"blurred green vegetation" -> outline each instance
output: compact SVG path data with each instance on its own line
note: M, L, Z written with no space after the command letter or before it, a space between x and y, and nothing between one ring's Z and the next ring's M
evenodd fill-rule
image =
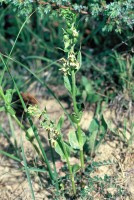
M113 31L111 32L102 32L102 28L104 24L104 19L95 20L92 16L87 22L85 15L81 15L79 20L80 44L77 45L77 49L81 48L82 56L82 66L79 72L77 82L80 90L78 93L78 97L83 89L82 97L91 103L97 102L101 99L108 99L110 100L120 92L129 91L128 93L131 94L132 99L134 99L134 90L132 85L133 81L134 69L133 65L134 61L133 54L133 45L134 39L132 30L130 28L126 28L121 34ZM59 85L63 82L61 73L59 70L60 63L57 61L64 56L63 48L62 33L63 22L58 16L46 15L41 19L37 12L32 14L29 22L25 24L24 28L21 32L13 50L11 57L13 59L9 59L8 64L18 86L21 91L26 91L30 84L36 82L34 77L28 71L24 69L24 65L26 66L42 80L49 84ZM12 10L10 5L3 4L0 8L0 41L1 39L0 48L0 52L5 55L8 56L10 52L19 31L25 20L20 16L18 17L16 12ZM6 73L2 85L6 88L12 87L12 81L11 81L8 73ZM0 63L0 69L2 73L3 66L2 63Z

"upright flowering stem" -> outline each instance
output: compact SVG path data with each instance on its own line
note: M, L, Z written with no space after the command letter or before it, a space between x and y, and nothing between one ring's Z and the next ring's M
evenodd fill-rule
M80 163L81 171L84 171L84 160L83 147L86 139L85 135L81 129L80 124L81 117L82 115L82 111L78 106L76 99L77 94L76 79L76 74L80 67L81 63L81 55L79 50L79 52L75 51L75 46L78 40L78 36L79 34L76 28L77 15L75 13L68 9L61 10L61 15L65 21L66 25L66 29L63 29L64 53L65 51L67 56L67 57L61 59L62 65L61 71L62 70L64 74L64 84L67 89L69 92L72 99L73 105L73 112L70 116L70 117L75 125L76 129L73 133L69 132L69 138L72 137L74 141L72 143L69 141L72 148L75 149L79 149L80 155ZM62 141L63 145L62 145L66 159L70 174L70 178L72 182L72 187L74 195L76 194L75 184L74 177L73 166L70 165L68 154L66 147Z
M79 145L82 146L80 149L80 158L81 166L81 170L84 171L84 157L83 150L83 145ZM77 131L79 143L82 144L82 139L83 141L82 137L82 133L81 128L78 122L77 127Z
M69 171L70 175L70 177L72 184L72 188L74 196L76 195L76 188L74 179L74 175L72 171L72 165L71 167L70 163L67 151L63 141L63 137L61 141L62 143L62 145L66 159Z
M81 168L83 172L84 170L84 162L83 147L82 142L83 138L82 137L82 133L80 125L80 123L78 120L77 125L77 130L76 132L79 144L80 144L80 156ZM76 96L76 79L74 70L72 70L72 98L73 102L74 110L78 118L79 118L79 111L77 107Z
M76 79L74 70L72 70L72 97L74 109L75 112L78 116L79 112L77 107L76 98Z

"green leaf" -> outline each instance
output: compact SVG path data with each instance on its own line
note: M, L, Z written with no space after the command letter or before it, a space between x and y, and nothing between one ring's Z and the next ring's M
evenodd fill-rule
M0 97L4 100L5 100L5 96L2 88L0 86Z
M79 103L77 103L77 107L79 111L79 113L80 119L81 119L83 112L83 111L85 108L85 106L83 102Z
M82 78L81 82L83 86L84 86L87 93L88 94L94 93L94 92L91 82L89 82L89 80L84 76L82 76Z
M83 89L82 94L83 101L86 101L87 97L87 93L85 89L84 91Z
M64 122L64 115L62 115L59 120L57 125L57 129L60 131Z
M28 130L27 128L26 137L26 138L28 141L32 141L35 137L34 134L33 129L31 126Z
M72 148L75 149L80 149L80 146L75 132L69 132L68 136L69 140L69 142Z
M21 162L21 160L17 157L12 154L6 152L2 150L0 150L0 154L2 154L10 158L11 159L15 160L19 162Z
M84 132L82 131L81 130L82 138L82 142L81 140L80 145L81 149L82 149L87 139L87 138Z
M92 153L94 151L96 139L99 128L99 121L98 123L97 119L93 119L90 124L89 129L89 135L88 142L89 148L91 151Z
M84 76L82 76L81 82L83 86L85 86L89 83L88 79Z
M72 172L75 174L78 170L79 172L80 167L81 168L78 164L74 164L72 167Z
M101 119L101 124L99 128L99 136L97 141L96 144L95 148L97 149L101 143L105 136L107 132L108 127L103 116L103 114L101 118L100 121Z
M97 93L96 95L93 91L93 93L87 94L87 101L90 103L94 103L100 100L100 97Z
M64 50L66 52L70 51L69 50L70 45L70 41L67 41L63 44L65 45Z
M91 122L89 128L89 132L91 133L97 130L98 132L99 127L99 123L97 119L94 118Z
M86 137L84 132L83 131L81 132L82 136L82 140L79 144L77 137L76 132L72 132L74 131L70 132L69 133L68 138L69 136L69 142L72 148L75 149L81 149L84 145L86 141Z
M15 112L13 108L9 105L7 106L6 107L6 111L12 115L12 116L15 115Z
M12 94L13 90L12 89L8 89L7 91L6 89L6 93L5 96L6 104L10 104L12 100Z
M62 143L60 139L58 139L57 141L56 139L54 146L55 150L60 156L62 161L66 161L66 155L65 155ZM70 155L70 153L71 149L69 145L67 145L64 141L64 146L65 146L67 153L68 158Z
M61 160L65 161L66 159L65 155L63 151L63 147L62 149L61 145L59 145L59 144L56 140L55 143L54 147L56 152L60 155L61 159Z
M0 112L5 111L5 107L4 106L0 108Z
M94 151L96 139L98 131L93 131L95 132L91 132L93 133L89 136L88 141L89 148L92 153Z
M77 59L80 65L81 68L82 65L82 56L81 51L79 51L77 57Z
M101 128L100 128L103 133L104 135L106 131L107 131L108 127L106 122L102 114L101 124Z
M69 80L68 76L64 76L64 84L67 90L71 93L72 92L70 80Z

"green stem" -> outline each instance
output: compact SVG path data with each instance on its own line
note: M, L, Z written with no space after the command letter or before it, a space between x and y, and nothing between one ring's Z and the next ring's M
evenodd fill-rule
M76 132L79 144L80 144L80 147L82 147L82 149L80 149L80 156L81 168L83 172L84 170L84 160L82 141L82 139L83 141L81 128L78 121L77 126L77 130ZM79 117L79 111L77 107L76 96L76 82L75 73L73 69L72 71L72 98L73 102L74 110L78 117Z
M69 171L70 175L71 183L72 181L72 186L73 194L76 195L76 188L74 180L74 175L72 171L72 166L71 168L70 162L68 156L68 152L67 154L66 148L63 141L63 139L61 136L61 141L64 152L66 159Z
M43 159L41 153L40 155L40 151L36 144L34 142L34 138L31 136L29 134L22 123L21 123L15 115L13 115L13 117L22 130L25 132L27 137L34 148L39 156L42 158L40 159Z
M36 140L37 140L38 144L43 156L43 160L44 160L47 166L48 172L51 179L52 185L53 183L54 180L55 182L55 178L52 172L52 170L49 163L48 159L44 150L44 147L43 147L39 137L37 129L34 125L29 115L28 118L28 119L31 126L33 130Z
M47 166L48 172L52 182L52 184L54 180L55 182L55 178L52 172L52 169L51 168L45 152L43 147L42 146L42 145L38 136L37 130L34 129L33 133L34 133L36 139L40 148L40 149L39 151L39 149L37 145L35 144L33 139L31 139L31 137L28 132L25 128L24 126L18 119L15 115L12 115L12 116L23 131L26 131L24 132L28 135L26 136L29 137L29 141L30 141L32 145L35 149L38 154L45 162ZM33 128L34 128L32 123L30 119L29 120L30 124L33 130ZM42 156L40 152L40 151L41 150L42 154Z
M48 140L49 142L51 155L54 169L54 171L56 179L55 182L56 180L55 186L56 184L57 194L59 194L59 189L58 178L58 174L56 168L55 161L54 154L51 142L50 133L49 131L48 134Z
M82 144L83 146L82 142L83 138L82 137L82 133L81 128L79 124L77 124L77 128L78 138L80 146L82 146L82 149L80 149L80 156L81 168L83 172L84 170L84 159L83 148Z
M79 112L77 107L76 98L76 84L75 73L73 69L72 72L72 97L74 109L75 112L78 116Z

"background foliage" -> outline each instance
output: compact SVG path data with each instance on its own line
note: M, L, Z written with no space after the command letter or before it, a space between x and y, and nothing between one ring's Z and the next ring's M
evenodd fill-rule
M90 84L94 85L90 92L92 93L93 88L99 90L99 88L103 89L103 93L106 93L107 88L114 87L122 90L123 84L126 79L125 75L127 68L124 73L116 64L118 55L113 52L115 51L120 54L119 56L123 63L127 62L125 54L129 54L130 60L133 53L133 32L132 30L134 21L133 5L134 4L133 0L119 1L99 1L95 0L89 1L47 1L33 1L29 0L21 1L17 0L9 1L2 1L1 8L1 18L0 16L1 28L0 34L1 40L1 52L8 54L19 30L26 17L32 12L36 10L29 21L25 26L20 36L12 55L16 59L24 63L37 73L41 75L41 72L49 69L49 73L45 74L44 75L45 80L53 82L55 75L59 74L58 69L57 71L58 64L54 63L51 68L51 64L63 56L63 52L59 48L59 47L63 48L63 42L61 39L62 34L61 32L63 23L57 14L58 10L57 9L61 7L70 7L74 10L80 13L80 19L79 23L81 47L83 58L83 66L81 69L81 74L84 75L88 73L88 79L91 79ZM15 63L13 64L10 60L10 65L13 65L13 69L17 65L18 70L13 73L17 73L18 81L21 83L24 76L19 77L21 73L26 73L19 64ZM121 80L123 76L124 81Z

